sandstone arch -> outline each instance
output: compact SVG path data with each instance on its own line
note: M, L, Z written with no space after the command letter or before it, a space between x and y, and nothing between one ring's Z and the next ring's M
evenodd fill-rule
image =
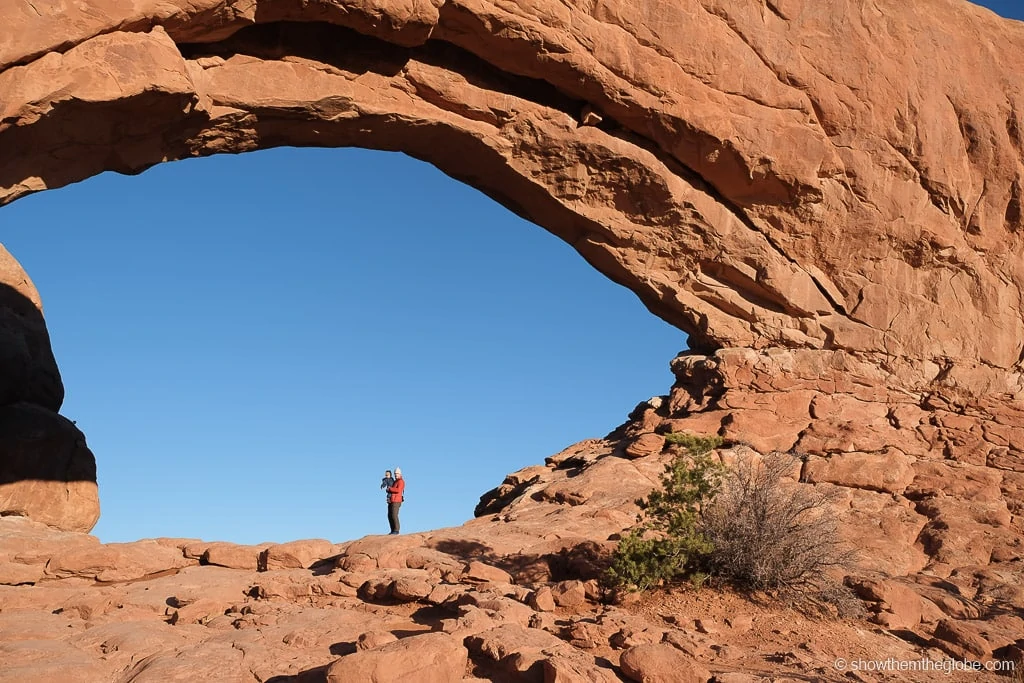
M864 453L915 477L904 459L936 452L971 467L1016 474L1024 469L1024 431L1017 429L1024 335L1021 317L1024 70L1024 26L958 0L915 3L793 0L612 3L603 1L506 3L481 0L342 0L307 3L292 0L104 3L79 5L39 2L5 7L0 24L0 203L109 170L131 173L166 160L280 145L359 146L408 152L487 193L565 240L602 272L633 290L653 312L688 332L697 352L674 363L679 381L660 417L699 425L771 448L795 448L818 455ZM851 415L870 438L850 436Z
M932 0L911 10L892 2L875 9L855 3L646 3L633 8L600 2L510 4L469 1L204 3L138 3L128 8L104 4L33 11L28 4L6 11L0 58L4 111L0 132L0 197L5 201L111 169L130 173L167 159L280 145L353 145L406 151L485 191L571 243L599 269L637 292L654 312L690 333L699 348L782 346L849 351L883 364L918 386L955 371L993 370L992 383L1017 387L1016 367L1022 352L1019 257L1023 80L1017 67L1024 37L1022 26L956 0ZM992 332L983 340L956 333L985 325ZM600 125L581 125L583 108L599 113ZM998 74L992 81L964 80L964 73Z

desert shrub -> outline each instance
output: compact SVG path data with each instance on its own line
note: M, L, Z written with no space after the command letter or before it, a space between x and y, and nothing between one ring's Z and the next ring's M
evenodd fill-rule
M705 437L684 433L669 433L664 436L667 443L681 446L687 449L688 453L692 456L702 455L722 446L725 440L718 436L709 436Z
M830 570L849 567L853 554L843 548L839 541L837 524L830 511L835 495L821 487L802 486L784 481L798 465L799 460L791 455L773 453L758 459L741 459L729 470L715 499L702 510L700 529L713 547L707 558L708 571L742 588L803 594L808 596L819 595L827 602L836 603L844 592L830 577Z
M661 489L636 502L641 508L637 527L620 540L604 578L607 585L645 590L660 583L684 576L711 551L711 546L699 525L700 506L713 497L721 480L722 466L710 457L711 441L703 441L686 455L679 456L666 466Z
M787 480L799 465L799 458L777 452L760 458L742 458L727 470L708 454L722 443L717 437L696 437L689 435L667 435L688 450L667 466L659 489L637 503L641 508L637 526L621 539L603 577L607 586L644 590L662 583L688 578L696 588L707 580L727 582L742 589L775 593L797 604L843 615L856 615L862 606L849 589L831 577L831 570L848 568L854 556L840 544L837 525L831 513L835 494L822 487L803 486Z
M647 529L639 528L633 530L621 539L613 555L611 563L604 576L605 583L612 587L622 586L641 591L654 587L664 581L669 581L683 573L690 558L685 546L663 536L657 537L649 537Z

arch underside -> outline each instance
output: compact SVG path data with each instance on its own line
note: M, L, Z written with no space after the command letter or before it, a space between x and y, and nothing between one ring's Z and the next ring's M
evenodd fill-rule
M77 181L105 170L135 173L161 161L278 146L354 146L406 152L479 189L563 239L605 275L634 291L652 312L689 333L694 350L778 347L848 353L884 368L895 382L920 389L939 379L984 392L1016 390L1022 350L1019 251L1021 69L1013 70L1024 30L979 10L950 16L952 5L936 0L928 18L893 3L885 17L889 44L876 43L864 29L881 20L837 3L829 12L799 0L759 9L717 1L615 8L601 3L507 5L499 2L261 2L242 5L205 0L198 3L138 3L124 17L68 7L56 15L22 9L1 31L0 202ZM917 45L949 32L947 22L958 22L964 35L998 32L1005 48L972 49L965 39L960 61L927 65ZM966 64L1004 73L1001 92L956 84ZM833 54L832 44L846 44L874 66L875 74L851 68L849 55Z

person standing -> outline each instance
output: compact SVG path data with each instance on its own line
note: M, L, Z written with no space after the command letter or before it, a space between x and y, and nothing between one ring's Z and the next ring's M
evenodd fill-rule
M399 510L404 498L405 482L400 468L396 467L394 471L394 482L387 488L388 496L388 517L391 535L396 535L400 533L400 529Z

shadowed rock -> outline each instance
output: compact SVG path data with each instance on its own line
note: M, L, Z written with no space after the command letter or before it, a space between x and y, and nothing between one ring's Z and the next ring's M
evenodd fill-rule
M95 459L86 444L84 436L72 422L43 407L28 403L0 406L0 513L22 515L58 528L76 531L90 531L99 517Z
M42 306L37 290L18 262L0 244L0 405L22 402L33 403L53 411L58 411L63 401L64 391L59 372L52 353L49 337L42 315Z

